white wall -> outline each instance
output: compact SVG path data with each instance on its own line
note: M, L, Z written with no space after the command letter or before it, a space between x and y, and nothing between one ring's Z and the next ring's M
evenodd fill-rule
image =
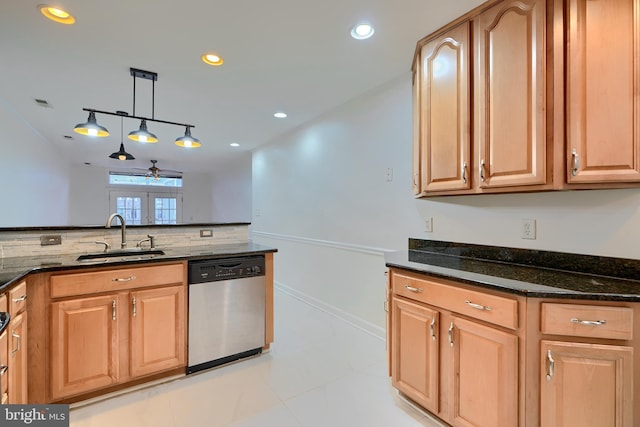
M211 171L212 178L211 197L211 202L212 216L216 222L251 222L252 200L252 157L249 151L245 155L234 161L226 162L224 167Z
M52 148L50 144L7 104L0 97L0 180L2 191L2 209L0 209L0 227L33 226L43 226L69 223L69 180L67 171L68 165Z
M411 192L411 83L408 75L335 109L295 132L255 152L253 160L253 233L255 241L270 244L279 248L275 258L275 279L279 286L328 310L354 317L354 321L380 334L384 325L384 250L406 249L408 237L634 258L640 258L640 189L560 192L524 194L462 196L415 200ZM537 240L520 239L521 222L524 218L537 220ZM424 220L433 216L433 233L425 233ZM393 168L393 181L386 182L387 168Z

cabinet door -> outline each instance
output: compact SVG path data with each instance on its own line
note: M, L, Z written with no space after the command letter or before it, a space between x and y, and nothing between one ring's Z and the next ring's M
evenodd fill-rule
M420 136L422 191L430 192L435 191L468 189L471 185L470 170L470 148L471 144L470 121L471 107L470 103L469 22L466 22L423 46L420 55L421 60L418 69L421 74L419 95L418 122L414 127Z
M9 375L8 371L9 361L9 352L8 341L9 327L0 335L0 401L4 399L8 394L8 379Z
M26 404L28 399L27 380L27 313L23 312L17 316L11 318L9 326L10 330L9 343L10 341L8 372L9 376L8 391L10 404Z
M452 391L453 395L452 422L453 426L474 427L513 427L518 425L518 340L517 336L496 329L463 319L454 317L450 326L450 347L453 359Z
M545 1L541 0L503 1L479 16L476 23L477 69L475 76L477 99L475 103L479 186L485 188L543 184L547 183L547 173L545 72L546 68L545 53Z
M541 341L541 358L542 362L540 383L541 415L541 425L545 427L633 427L633 349L629 347L548 341Z
M8 381L9 347L9 342L8 338L10 327L7 327L0 335L0 404L8 403ZM7 312L8 308L7 298L4 294L0 296L0 312Z
M640 99L637 95L640 90L640 71L638 67L640 38L639 3L633 0L610 0L604 1L568 0L567 5L567 83L567 137L568 183L626 182L640 181Z
M419 108L421 71L421 66L420 61L416 61L413 72L412 85L412 190L414 195L418 195L422 192L421 183L421 150L420 123L420 116L421 116Z
M435 413L439 411L438 378L439 341L437 335L439 319L439 313L425 306L394 298L392 308L393 317L392 346L392 385L396 388L427 409Z
M130 337L130 369L132 377L145 375L185 365L185 286L174 286L170 287L131 292L130 297L131 330Z
M51 303L51 313L50 366L51 394L52 400L96 389L116 383L118 379L118 318L124 314L118 304L118 295L108 295L98 297L84 298Z

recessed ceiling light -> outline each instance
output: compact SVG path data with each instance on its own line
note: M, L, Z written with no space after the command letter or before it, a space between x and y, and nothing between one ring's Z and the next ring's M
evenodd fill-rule
M240 145L239 143L233 142L235 143L230 143L230 146L233 147L239 147Z
M40 12L47 18L53 21L64 24L70 25L75 23L75 18L68 12L58 7L47 5L38 5Z
M218 66L223 65L224 61L220 56L212 52L201 55L202 61L209 65Z
M274 117L279 118L286 118L287 116L287 114L283 112L276 112L274 115Z
M354 26L351 30L351 36L355 39L361 40L370 38L374 33L374 27L369 24L365 23L361 23Z

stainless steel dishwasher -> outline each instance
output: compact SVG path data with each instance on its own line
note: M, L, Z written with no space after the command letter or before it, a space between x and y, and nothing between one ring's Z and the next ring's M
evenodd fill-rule
M193 373L261 353L262 348L265 344L265 257L261 255L242 257L202 260L189 262L189 306L188 359L187 374Z

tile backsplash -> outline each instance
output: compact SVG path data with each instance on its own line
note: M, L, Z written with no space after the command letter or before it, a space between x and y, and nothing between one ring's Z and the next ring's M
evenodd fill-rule
M111 228L48 228L44 230L0 230L0 258L5 258L54 254L94 253L103 250L104 245L95 243L100 241L109 243L112 249L119 249L121 244L121 230L118 225ZM135 226L126 228L127 247L132 248L149 235L154 236L155 247L159 249L177 247L196 247L247 242L249 238L248 224L235 224L229 225L206 224L202 225L183 225L155 227ZM61 236L60 244L42 245L42 236ZM205 230L203 234L211 237L201 237L201 230ZM149 243L145 242L144 247L148 248Z

